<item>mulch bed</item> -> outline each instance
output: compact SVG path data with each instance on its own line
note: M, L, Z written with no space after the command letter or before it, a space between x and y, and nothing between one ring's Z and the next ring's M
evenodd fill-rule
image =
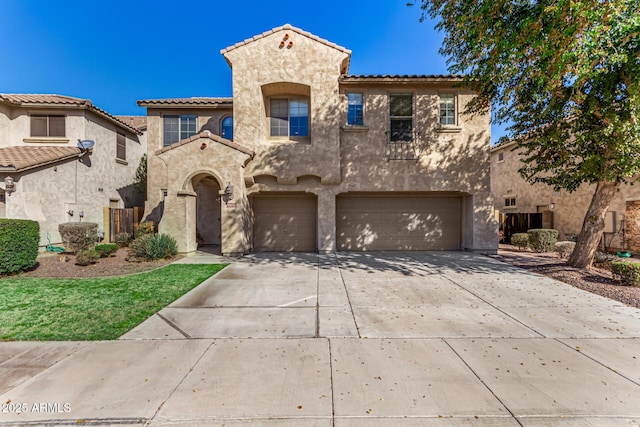
M500 249L496 258L509 264L534 272L541 274L576 287L620 302L633 307L640 308L640 287L628 286L621 285L619 281L615 280L609 270L595 267L584 270L577 269L567 265L566 260L559 258L557 254L547 253L540 254L529 252L521 252L509 249Z

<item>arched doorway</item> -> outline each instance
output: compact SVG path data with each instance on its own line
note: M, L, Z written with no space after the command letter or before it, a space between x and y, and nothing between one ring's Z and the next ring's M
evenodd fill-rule
M221 226L221 206L219 194L220 186L217 180L212 175L200 175L193 178L193 184L196 194L196 240L198 249L209 252L220 253L222 233Z

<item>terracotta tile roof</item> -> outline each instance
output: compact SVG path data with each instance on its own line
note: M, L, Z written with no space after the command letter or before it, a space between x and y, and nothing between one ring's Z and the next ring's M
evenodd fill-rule
M156 150L155 154L160 154L174 149L187 144L194 141L205 138L222 144L246 154L252 158L255 154L255 152L239 144L221 137L217 135L213 134L209 131L204 131L182 140L178 142L162 148L163 149Z
M221 50L221 54L224 54L237 48L252 42L263 38L282 30L295 32L305 36L318 42L341 51L350 56L351 55L351 51L330 41L321 38L313 34L288 24L284 24L283 26L277 27L263 33L240 42Z
M147 127L147 116L116 116L118 119L132 127L139 130L145 130Z
M79 148L66 146L62 147L49 146L43 147L19 146L8 147L0 148L0 171L11 171L20 172L71 158L77 158L81 151Z
M231 97L193 97L191 98L173 98L159 99L141 100L137 101L137 105L145 107L150 106L184 106L203 107L201 106L210 107L231 107L233 102Z
M69 107L86 109L131 132L141 135L139 130L120 120L115 116L110 114L94 105L90 100L54 94L0 94L0 101L14 106L27 107Z
M433 75L345 75L340 78L340 82L355 82L364 81L379 82L404 80L423 81L462 81L465 77L465 75L459 74L435 74Z

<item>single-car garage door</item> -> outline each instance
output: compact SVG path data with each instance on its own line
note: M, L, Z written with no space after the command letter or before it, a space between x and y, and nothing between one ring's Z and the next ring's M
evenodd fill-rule
M301 195L258 195L253 198L254 224L254 251L316 251L316 218L317 204L315 196Z
M461 245L461 198L456 195L427 195L349 194L337 196L336 205L337 218L336 223L337 244L338 250L356 251L371 250L459 250Z

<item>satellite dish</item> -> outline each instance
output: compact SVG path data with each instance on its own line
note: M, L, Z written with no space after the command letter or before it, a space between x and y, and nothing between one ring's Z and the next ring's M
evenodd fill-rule
M78 140L77 147L81 149L82 150L88 150L92 148L95 144L95 141L91 140Z

